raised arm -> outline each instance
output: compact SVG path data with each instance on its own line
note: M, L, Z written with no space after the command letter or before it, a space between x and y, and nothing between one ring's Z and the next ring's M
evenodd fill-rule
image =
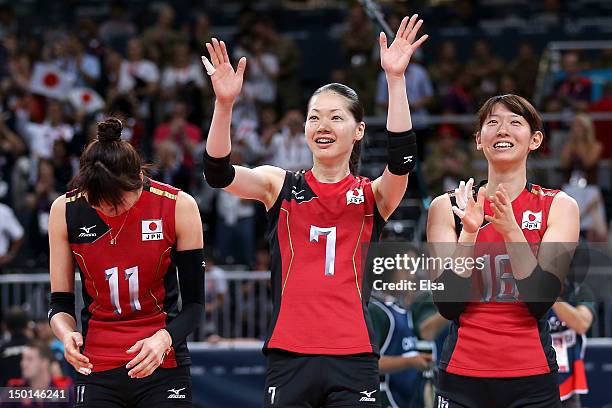
M383 218L387 219L398 206L406 190L408 179L408 173L413 169L416 162L416 140L414 134L409 133L412 129L412 125L404 75L412 55L427 38L425 34L415 41L417 33L423 22L415 13L409 20L406 16L402 21L392 44L388 48L386 34L381 31L379 40L380 44L381 64L386 76L389 98L387 120L387 130L389 134L389 163L382 176L373 182L373 188L378 208Z
M206 46L210 56L210 61L202 55L202 61L211 80L216 99L214 110L204 155L204 171L206 179L212 187L221 188L242 198L259 200L264 203L267 209L271 208L282 187L285 171L279 168L271 166L263 166L252 169L240 166L229 165L231 149L230 129L233 106L241 91L247 60L243 56L239 61L235 72L231 65L225 43L214 38Z

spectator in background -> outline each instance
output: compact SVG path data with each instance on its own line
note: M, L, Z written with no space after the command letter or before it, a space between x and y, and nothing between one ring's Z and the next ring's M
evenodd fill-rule
M582 112L586 111L591 101L592 84L589 79L581 75L581 70L578 53L574 51L569 51L563 55L563 68L566 76L561 81L557 82L554 89L554 93L561 102L564 108L578 112Z
M158 83L160 75L157 66L151 61L144 58L142 41L138 38L133 38L129 40L127 48L127 59L123 60L120 66L117 87L118 92L121 94L131 93L139 102L139 116L146 118L150 118L150 102L155 96L158 89Z
M171 140L165 140L155 145L156 159L156 168L152 172L151 177L161 182L175 186L175 187L187 192L191 191L192 179L192 169L186 167L183 161L183 154L177 144Z
M49 99L47 103L46 117L42 124L31 122L26 123L25 128L26 134L26 138L29 142L31 157L36 160L41 159L51 159L53 154L53 146L56 141L71 142L75 133L73 126L69 124L64 120L63 107L60 101Z
M265 43L262 37L258 36L252 36L245 51L236 51L235 55L236 59L245 56L249 61L245 81L252 89L256 102L268 104L276 102L277 92L277 85L276 81L279 73L279 62L277 56L266 49Z
M254 35L258 36L264 41L266 49L275 55L278 61L277 86L279 112L285 112L291 109L297 109L301 108L302 102L302 98L299 81L300 52L294 41L289 38L278 33L274 25L273 20L264 16L263 18L255 22L253 28Z
M158 17L156 23L145 31L143 35L143 43L145 48L152 59L159 67L164 67L167 61L171 61L173 54L173 46L179 40L187 40L181 34L173 29L175 17L175 11L171 5L163 3L158 6Z
M172 110L169 120L159 125L154 132L154 147L160 143L167 140L172 141L178 146L182 155L182 164L192 171L194 168L194 154L202 141L201 131L200 127L187 121L189 108L186 102L182 101L175 101Z
M536 53L531 43L527 42L522 42L519 47L518 54L510 63L508 67L508 71L515 80L518 85L515 93L528 98L532 97L535 87L539 64L539 57ZM500 93L504 93L501 89Z
M20 364L23 351L29 339L27 335L28 325L30 321L27 313L19 307L15 306L4 314L4 319L9 336L4 342L0 342L0 387L4 387L10 378L18 378L22 377Z
M197 49L207 42L211 40L212 36L211 31L211 24L209 16L203 12L197 12L194 17L191 32L191 36L190 43L192 49Z
M83 45L77 37L73 35L67 36L54 44L54 50L55 58L54 63L65 72L74 76L75 80L74 87L88 87L95 88L100 77L101 73L101 66L100 62L96 56L86 53Z
M51 365L51 372L53 377L61 376L64 373L72 372L70 364L65 360L64 353L64 344L57 338L56 338L50 326L47 317L36 321L34 326L35 334L35 338L39 340L49 347L53 355L53 359Z
M474 97L471 90L474 82L474 75L467 69L460 71L457 77L453 80L453 84L447 94L442 101L442 109L443 113L465 114L474 112Z
M313 166L312 155L308 147L304 133L304 117L300 110L292 110L287 112L281 121L281 127L280 132L274 135L267 150L270 154L268 164L292 171L307 170Z
M11 193L11 182L13 169L18 158L26 153L26 146L24 142L5 122L6 112L0 111L0 200L5 202L10 201Z
M510 73L505 73L500 77L498 86L497 87L499 94L517 94L517 84L515 79Z
M603 147L595 138L592 121L587 114L577 114L574 119L571 126L569 140L564 146L561 155L561 167L565 171L567 183L563 186L563 190L577 201L580 211L581 236L589 241L602 242L607 241L608 233L606 223L605 209L601 191L597 183L598 177L598 166Z
M601 143L603 148L602 153L602 159L612 159L612 120L608 119L609 120L600 120L594 121L594 130L597 140ZM589 112L612 112L612 82L607 82L603 89L603 94L600 100L592 104L589 108Z
M485 39L479 39L474 43L472 55L466 65L465 69L474 75L474 87L472 91L477 100L477 103L480 103L497 93L497 83L505 62L491 52L489 45Z
M132 23L124 1L120 0L114 0L110 5L110 14L108 19L102 23L99 29L99 36L102 42L109 45L114 49L120 52L124 52L124 45L128 39L136 34L137 30L136 26Z
M12 208L3 203L0 203L0 272L10 265L17 255L23 243L24 230L14 213Z
M214 256L210 253L206 257L205 280L205 336L216 334L221 334L221 329L220 314L224 304L228 291L228 284L225 275L225 271L216 264Z
M440 47L439 53L436 61L431 64L427 67L431 80L435 86L436 90L436 95L439 100L438 103L446 98L452 88L454 79L459 75L461 69L461 65L457 58L457 54L455 45L451 40L446 40Z
M27 387L37 390L46 390L53 389L64 390L66 399L52 403L44 400L37 400L34 398L25 398L19 402L8 403L6 407L32 407L30 408L48 407L67 408L73 406L70 402L72 381L69 377L59 376L55 376L52 370L54 360L54 356L51 350L47 344L40 340L30 340L24 348L22 354L20 364L22 375L19 377L10 379L7 385L10 387Z
M215 246L218 251L219 257L219 261L225 264L240 264L249 267L254 263L255 258L255 210L254 201L242 199L234 195L223 190L218 190L217 201L216 205L217 211L217 221L215 239ZM231 164L236 165L244 165L244 159L241 153L242 149L238 148L232 150L230 158ZM240 242L240 246L235 244Z
M174 47L174 56L163 71L161 81L161 96L162 100L171 101L179 96L184 99L189 101L192 114L190 118L192 123L202 124L202 105L203 91L206 85L200 62L192 59L191 51L189 47L189 43L185 41L178 41ZM171 102L166 105L171 105Z
M373 105L376 89L376 84L372 80L379 68L378 61L374 61L373 54L378 37L374 32L372 26L361 5L353 3L348 14L348 27L342 38L342 51L345 57L345 63L347 74L347 80L346 84L352 88L359 94L365 110L366 114L373 111Z
M50 160L41 160L38 164L37 178L35 182L31 187L25 199L26 208L29 212L28 216L25 222L28 228L28 246L33 252L32 259L39 264L46 264L48 260L49 249L48 242L48 222L51 206L53 202L60 194L56 189L55 170Z
M451 125L443 124L437 130L431 153L427 154L424 164L424 176L431 195L436 196L448 191L452 190L459 184L459 180L465 179L471 172L470 160L466 152L460 148L458 141L459 137L458 131Z

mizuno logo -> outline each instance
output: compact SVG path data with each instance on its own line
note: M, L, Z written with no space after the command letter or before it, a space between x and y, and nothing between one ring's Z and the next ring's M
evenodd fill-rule
M409 156L404 156L403 158L404 162L403 164L411 163L413 159L413 156L411 155Z
M376 400L376 398L374 398L373 399L372 394L376 392L378 390L375 390L371 391L363 391L359 393L364 395L365 396L360 398L359 402L375 402Z
M85 232L81 232L78 237L80 238L85 237L95 237L98 235L95 233L91 233L90 231L97 226L95 225L88 227L80 227L79 229L84 231Z
M171 389L166 391L172 394L168 395L168 399L184 399L187 397L183 394L179 394L186 388L183 388L179 389Z

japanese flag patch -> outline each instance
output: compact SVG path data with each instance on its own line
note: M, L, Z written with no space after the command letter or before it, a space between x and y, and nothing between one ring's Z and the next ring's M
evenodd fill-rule
M156 220L142 220L142 241L148 241L163 240L163 233L162 222L161 218Z

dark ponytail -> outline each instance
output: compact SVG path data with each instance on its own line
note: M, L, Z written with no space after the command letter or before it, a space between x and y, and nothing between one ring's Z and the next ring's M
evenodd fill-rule
M120 138L123 127L120 120L112 117L97 124L97 138L88 145L81 156L79 171L71 181L69 187L86 193L89 204L96 207L104 203L116 207L122 204L124 193L138 190L143 184L140 173L144 170L140 157L131 144Z
M345 85L338 83L331 83L321 87L314 92L311 98L324 92L333 92L345 98L348 103L348 109L356 122L359 123L363 121L364 113L364 109L356 92L351 88ZM358 140L354 142L353 147L349 161L349 170L354 175L358 175L359 166L361 157L361 150L362 140Z

